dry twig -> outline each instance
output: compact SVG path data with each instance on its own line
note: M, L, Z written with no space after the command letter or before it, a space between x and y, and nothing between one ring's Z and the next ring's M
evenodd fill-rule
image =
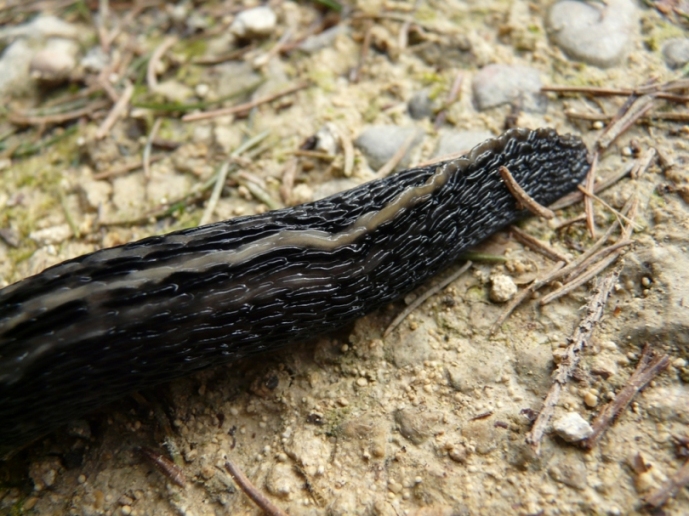
M434 123L434 127L436 130L440 128L445 121L448 109L456 100L461 90L465 73L459 71L456 75L450 90L445 101L444 107L437 115Z
M81 108L69 112L40 116L34 116L17 113L10 113L8 116L9 121L18 125L38 125L61 124L81 117L90 115L100 109L107 107L111 103L107 100L101 99Z
M230 161L225 161L219 170L213 190L207 204L199 223L200 227L209 223L221 194L226 181L230 166Z
M156 69L164 54L177 42L177 37L171 36L164 39L162 43L155 49L150 58L148 64L146 77L148 86L150 90L155 92L158 85Z
M518 241L535 251L554 261L562 261L566 263L570 262L570 258L559 252L540 240L530 235L516 226L512 225L509 230Z
M235 482L246 495L262 510L269 516L288 516L287 513L275 505L259 490L258 490L236 465L228 458L225 464L225 468L232 477Z
M467 261L459 270L433 287L427 290L420 295L395 318L387 327L383 334L383 338L386 338L404 319L429 298L441 290L454 281L467 271L473 264L471 261Z
M542 306L551 302L579 287L600 273L617 260L625 247L631 243L630 239L633 229L633 219L636 215L638 204L637 199L632 199L628 204L628 210L630 222L623 230L616 244L598 252L597 249L602 246L609 235L619 222L612 225L602 239L598 240L594 246L567 267L557 274L557 278L567 276L568 282L558 289L539 300ZM589 264L593 264L595 259L600 259L594 266L584 273Z
M285 205L289 205L291 201L294 182L299 169L299 160L296 158L291 158L288 162L283 171L280 189L279 188L281 199Z
M669 356L664 354L660 355L656 354L647 343L644 347L642 354L636 369L627 382L624 388L617 394L615 398L602 409L592 424L593 432L582 444L584 448L591 449L595 446L605 432L629 404L636 394L642 390L654 377L669 366L670 362Z
M538 453L543 436L549 423L562 391L578 364L583 351L590 340L594 330L603 313L608 298L621 272L617 269L604 278L599 278L590 300L586 307L586 314L576 327L571 337L568 339L569 343L564 356L555 373L552 385L541 410L531 430L527 436L526 441Z
M124 91L115 105L114 105L106 118L98 129L95 136L97 139L101 139L107 135L118 119L127 111L129 104L134 92L134 87L131 83L127 83Z
M587 227L592 238L596 238L596 232L593 203L591 196L584 196L584 205ZM593 191L595 187L595 181L597 169L598 157L598 150L593 153L591 164L585 180L586 189L589 191Z
M647 150L643 157L636 159L630 172L631 179L638 179L650 166L657 154L656 149L651 147L647 149Z
M137 160L137 161L95 174L94 173L93 180L100 180L107 179L113 177L119 176L137 169L142 168L143 164L142 162ZM160 161L165 156L159 155L154 155L149 158L149 164Z
M597 194L605 190L625 177L630 173L634 166L634 164L626 168L618 170L617 172L601 180L600 182L596 183L594 189L586 188L590 191L592 191ZM553 210L559 210L577 203L581 201L584 197L583 193L579 191L574 191L555 202L548 207Z
M143 166L144 174L145 178L150 179L150 171L151 153L153 142L156 137L159 130L162 122L162 118L156 118L156 119L147 139L143 152Z
M532 198L518 183L514 178L506 166L499 167L499 172L505 184L511 193L516 199L518 204L527 209L535 215L548 219L555 217L553 211L541 205Z
M689 458L680 469L673 475L658 489L652 492L644 498L644 504L650 508L655 509L663 506L669 499L675 495L677 491L688 484L689 484Z
M365 31L363 40L361 45L358 63L351 70L349 74L349 79L351 83L358 83L361 77L361 71L367 59L369 54L372 36L373 23L368 19L365 23Z
M626 103L617 114L620 115L613 119L597 140L596 144L598 149L605 150L609 148L616 139L639 120L644 115L656 107L656 100L654 95L649 94L636 98L630 97L631 102Z
M627 97L635 95L637 96L649 92L647 87L635 90L622 88L618 89L614 88L607 88L583 86L545 86L541 88L541 92L566 93L582 93L590 95L605 96L623 96ZM659 91L654 95L660 99L681 103L689 102L689 96L683 96ZM676 89L684 89L689 88L686 84L681 88L673 88Z
M141 447L139 450L145 458L149 460L159 471L169 478L172 482L181 487L186 487L186 479L184 473L180 467L163 455L147 447Z
M380 179L388 176L395 168L405 156L412 146L418 134L415 131L410 134L392 156L377 172L374 177L374 179Z
M354 167L354 147L352 141L348 133L338 126L337 130L339 138L340 144L342 146L344 157L344 162L343 175L346 177L350 177L352 175Z
M188 122L208 119L223 116L246 112L262 104L267 103L306 88L310 85L305 82L303 82L279 92L269 95L244 103L230 107L210 111L188 114L182 117L182 121Z

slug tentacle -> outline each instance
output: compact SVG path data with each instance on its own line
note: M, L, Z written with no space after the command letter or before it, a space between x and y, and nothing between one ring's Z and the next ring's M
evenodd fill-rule
M456 259L459 253L526 214L502 182L498 169L505 165L519 184L535 201L547 205L574 189L588 171L588 151L580 139L548 129L516 129L476 146L466 157L403 172L312 203L158 236L73 259L0 290L0 457L60 425L129 392L163 382L209 366L267 350L337 328L406 293Z

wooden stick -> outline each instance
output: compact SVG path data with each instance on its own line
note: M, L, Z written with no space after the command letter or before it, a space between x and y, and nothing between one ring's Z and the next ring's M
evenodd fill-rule
M518 241L527 246L533 250L554 261L563 261L567 263L571 262L569 258L536 238L530 235L516 226L512 225L509 229L510 231Z
M420 295L391 322L383 333L383 338L386 338L404 319L429 298L441 290L454 281L467 271L473 264L471 261L467 261L458 271L454 273L444 280L439 283L435 286L427 290L422 294Z
M106 118L98 129L95 135L96 139L102 139L111 129L120 117L127 111L129 104L134 92L134 87L131 83L127 83L124 91L121 95L117 103L114 105Z
M619 118L613 120L602 134L598 138L596 143L597 149L606 150L617 140L616 139L648 112L656 107L656 103L654 95L645 95L634 100L624 112L620 114Z
M125 174L125 173L142 168L143 165L141 161L137 161L132 163L128 164L98 173L93 176L93 180L101 180ZM165 156L161 155L155 155L150 157L149 164L160 161Z
M592 337L593 332L598 322L602 317L607 300L620 274L620 270L616 269L604 278L599 278L596 286L593 291L593 295L586 307L586 314L576 326L572 336L568 339L570 343L554 375L553 383L542 408L531 430L527 435L526 441L538 454L543 436L553 414L561 393L578 364L583 351Z
M171 36L164 39L162 43L155 49L150 58L148 64L146 77L148 86L151 91L155 91L158 85L157 78L156 68L165 53L177 42L177 38L175 36Z
M228 458L225 463L225 467L235 482L246 495L262 510L269 516L288 516L287 513L272 503L261 491L257 489L243 473L239 467L237 466Z
M36 125L61 124L84 116L89 115L98 110L107 107L111 103L107 100L103 99L94 102L82 108L68 112L41 116L28 116L17 113L10 113L8 116L9 121L18 125Z
M627 382L624 388L617 394L615 398L602 409L592 424L593 434L582 442L582 447L590 450L595 446L605 432L619 416L637 394L658 374L669 366L670 360L668 355L656 355L648 343L644 347L642 354L636 369Z
M597 194L615 184L629 174L633 168L633 164L625 169L620 169L616 172L608 177L604 178L594 186L593 192ZM585 196L579 191L575 191L563 197L548 207L553 210L563 209L570 206L582 200ZM590 187L588 190L591 191Z
M405 156L412 146L417 136L416 131L413 131L405 140L392 156L377 172L374 177L374 179L380 179L388 176L395 168Z
M147 447L141 447L139 449L143 456L147 458L159 471L169 478L172 482L181 487L186 487L186 479L183 470L173 462L161 454Z
M230 166L230 161L225 161L222 165L217 175L216 181L212 192L202 216L199 225L202 226L208 224L211 220L214 211L220 198L221 193L226 181Z
M340 127L338 127L338 137L343 150L344 158L343 176L348 177L352 175L354 168L354 147L349 134Z
M674 496L677 491L689 483L689 458L680 469L658 489L645 497L643 502L649 507L655 509L661 507L667 502L669 498Z
M545 296L540 300L539 304L543 306L571 292L580 286L597 276L610 265L616 261L621 254L622 248L630 245L634 241L627 240L600 251L601 255L605 254L610 256L601 260L588 270L586 273L579 276L556 290Z
M541 88L541 92L568 93L581 93L602 96L624 96L639 95L647 92L641 90L605 88L582 86L560 86L555 85L551 86L545 86ZM684 103L689 102L689 96L684 96L661 92L657 92L656 97L661 99L668 100L680 103ZM686 85L684 88L677 89L685 89Z
M592 198L589 196L584 196L584 205L587 227L592 238L596 238L596 230L594 216L594 211ZM586 177L585 183L588 191L593 191L595 187L595 181L598 159L598 152L594 151L592 158L592 162Z
M255 100L230 107L210 111L188 114L182 117L182 121L188 122L202 120L244 112L248 111L262 104L267 103L287 95L291 94L308 87L310 83L302 82L283 91L261 97Z
M515 198L517 202L534 214L543 218L550 219L554 217L554 212L538 203L519 185L506 166L499 167L499 172L502 178L510 192Z
M638 228L640 226L627 216L621 213L591 191L580 185L579 184L578 188L585 196L600 203L601 204L610 211L618 218L624 219L627 223Z
M156 137L162 122L162 118L156 118L152 128L146 142L143 152L143 159L142 161L144 173L145 178L150 179L150 161L153 141Z

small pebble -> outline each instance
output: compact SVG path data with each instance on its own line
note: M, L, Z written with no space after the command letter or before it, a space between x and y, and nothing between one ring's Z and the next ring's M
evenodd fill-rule
M597 394L591 391L588 391L584 396L584 402L586 406L590 408L594 408L597 406L598 402L598 398Z
M264 6L248 9L239 13L230 26L230 32L240 38L262 37L270 35L275 28L277 20L276 14L270 7Z
M689 64L689 38L674 38L665 42L662 51L663 56L666 63L669 68L674 69L681 68L688 64Z
M517 292L517 287L512 278L506 275L500 274L491 278L491 287L489 293L490 300L497 303L503 303L512 299Z
M467 460L467 449L463 446L454 446L448 450L448 454L449 458L455 462L462 464L465 464Z
M565 0L554 3L550 9L547 17L546 26L554 41L570 58L603 68L611 67L620 63L632 49L632 42L638 23L638 10L632 0L607 0L605 4L597 2L583 2L576 0Z
M334 156L339 151L339 136L336 128L332 123L327 123L316 132L316 149L318 150Z
M208 85L204 83L200 83L196 85L195 89L195 93L198 97L203 98L208 94L210 89Z
M534 68L518 65L492 64L481 69L474 77L472 84L473 97L480 111L504 104L514 102L518 102L522 110L527 112L544 113L547 108L547 98L541 91L542 84L539 71Z
M378 170L392 158L402 145L404 145L411 137L413 139L408 151L398 165L398 169L408 166L410 158L411 149L420 144L423 138L423 131L414 127L405 127L390 125L374 125L366 128L356 139L354 143L357 148L364 154L371 169Z
M37 52L32 58L29 66L31 77L37 80L52 82L62 81L68 79L72 71L76 68L77 62L76 56L79 50L78 44L74 41L66 39L52 38L45 48Z
M63 224L59 225L37 230L30 233L29 238L33 240L38 244L43 246L59 244L70 238L72 235L72 230L68 224Z
M346 24L338 24L318 34L307 37L298 47L301 50L308 53L315 53L332 45L339 34L347 34L351 29Z
M434 114L433 101L431 98L429 89L424 89L414 93L408 102L407 107L409 114L413 119L418 120L430 118Z
M576 412L570 412L554 420L553 425L553 429L557 435L566 441L572 443L581 441L589 437L593 432L591 425Z

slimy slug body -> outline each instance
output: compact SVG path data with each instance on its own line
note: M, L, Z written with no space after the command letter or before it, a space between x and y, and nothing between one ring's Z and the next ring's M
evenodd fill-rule
M526 214L499 178L498 168L505 165L516 180L536 202L547 205L574 189L589 168L587 149L578 138L547 129L531 130L517 129L477 146L465 157L399 173L316 202L150 238L75 258L0 290L0 457L61 425L127 393L222 363L335 329L408 292L454 261L462 251Z

